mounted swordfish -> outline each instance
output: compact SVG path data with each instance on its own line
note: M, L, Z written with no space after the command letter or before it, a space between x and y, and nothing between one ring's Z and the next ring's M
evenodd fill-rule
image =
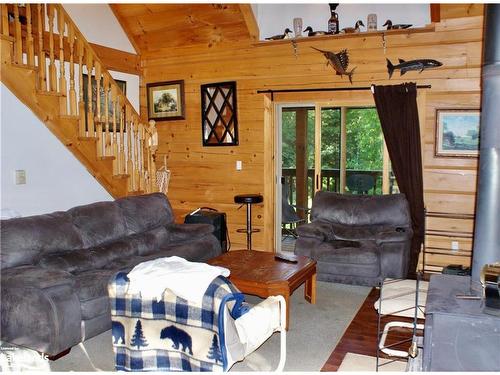
M387 67L389 75L389 79L391 78L394 70L400 69L400 76L404 75L408 71L415 70L419 70L421 73L424 69L435 68L443 65L442 63L436 60L430 59L423 59L406 61L402 59L399 59L399 64L393 65L389 59L385 59L387 60Z
M347 75L351 84L352 84L352 76L356 68L355 66L351 71L346 71L349 63L349 58L348 53L346 49L341 50L339 53L336 53L329 51L322 50L314 47L310 47L313 49L320 52L324 55L327 60L327 65L331 65L335 71L337 75L344 76L342 75Z

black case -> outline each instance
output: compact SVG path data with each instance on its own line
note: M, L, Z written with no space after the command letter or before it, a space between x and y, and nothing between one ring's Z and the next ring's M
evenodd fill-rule
M215 229L213 233L220 242L223 253L228 251L228 244L226 220L226 214L223 212L219 212L214 209L206 207L202 207L197 211L193 213L189 214L185 216L184 223L190 224L197 223L202 223L214 225Z

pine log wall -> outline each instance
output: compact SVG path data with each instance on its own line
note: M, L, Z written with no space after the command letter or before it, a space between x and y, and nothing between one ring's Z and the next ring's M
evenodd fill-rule
M232 249L245 248L245 234L236 233L236 228L245 228L245 210L233 203L233 195L245 193L264 193L264 204L254 207L253 215L254 225L262 231L253 235L254 248L271 251L273 242L273 177L269 176L271 164L274 125L264 118L267 97L256 92L260 89L283 88L351 87L348 80L335 75L331 67L325 65L324 57L309 47L338 51L346 47L350 55L350 68L357 66L353 86L385 85L411 81L421 85L430 84L433 88L425 90L422 127L425 201L428 211L473 214L475 209L477 159L434 157L436 108L479 108L483 18L481 9L459 5L455 8L451 5L441 5L441 21L419 32L385 33L386 49L384 53L381 33L323 37L297 43L297 58L290 41L226 43L222 40L212 45L192 45L142 54L141 114L147 113L146 84L160 81L185 80L186 120L157 122L159 145L157 167L161 166L164 153L168 158L168 168L173 172L168 193L178 221L182 221L185 214L200 206L210 206L227 213ZM201 112L200 85L225 81L237 81L238 114L240 145L233 147L203 147L201 140ZM406 60L424 58L438 59L444 67L419 73L412 71L401 77L397 71L389 81L386 66L386 57L395 63L399 57ZM428 228L440 230L472 231L472 220L429 219ZM459 263L468 264L468 257L450 257L441 254L431 261L442 264ZM274 101L312 99L315 94L275 95ZM428 244L450 249L450 238L427 237ZM471 241L460 237L460 249L470 254ZM334 94L317 95L322 101L335 99ZM243 171L235 171L236 160L243 161ZM367 95L354 92L349 96Z

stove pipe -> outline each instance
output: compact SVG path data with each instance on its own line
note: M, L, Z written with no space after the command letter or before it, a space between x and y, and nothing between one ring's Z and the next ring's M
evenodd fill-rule
M479 282L481 269L485 264L500 262L500 4L487 4L485 8L485 22L483 51L484 63L482 71L482 106L481 117L479 170L477 196L472 270L472 282Z

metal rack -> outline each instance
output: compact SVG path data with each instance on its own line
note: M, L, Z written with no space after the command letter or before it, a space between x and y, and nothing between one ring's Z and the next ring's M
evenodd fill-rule
M452 238L473 239L473 233L471 232L451 230L446 230L428 229L427 220L429 218L440 218L464 220L474 220L475 215L469 214L425 211L425 236L423 245L422 260L422 269L424 273L439 273L442 271L438 269L435 269L443 266L440 264L429 263L427 255L443 255L451 257L467 257L471 260L471 251L466 251L454 250L450 248L431 246L428 245L428 236Z
M380 286L380 294L378 304L377 337L376 371L378 372L380 368L403 358L417 357L418 352L422 349L423 341L422 336L417 336L417 330L423 330L423 325L418 323L418 311L424 313L425 306L419 304L419 293L422 274L418 271L415 283L415 305L395 311L383 312L382 308L384 295L383 291L385 286L396 283L402 283L406 279L386 279ZM413 329L411 338L404 339L385 346L385 340L390 328L394 326ZM410 311L414 310L412 322L401 322L395 321L387 323L382 329L382 320L385 316L400 314L406 311ZM407 352L393 349L393 348L402 344L411 342ZM403 292L391 297L402 297L411 293ZM389 360L381 364L382 358ZM380 355L384 353L384 358Z

